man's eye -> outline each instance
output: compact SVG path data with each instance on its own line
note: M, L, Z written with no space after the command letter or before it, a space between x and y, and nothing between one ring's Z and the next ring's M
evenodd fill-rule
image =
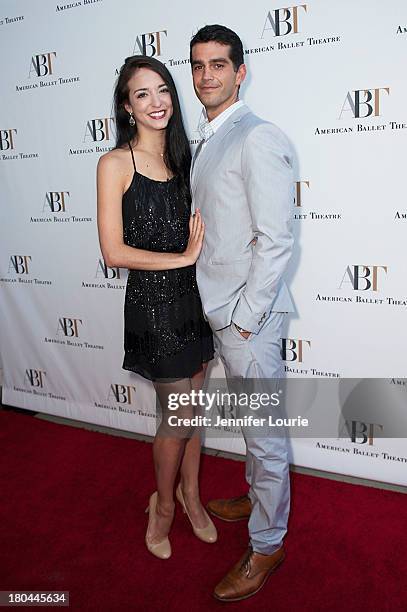
M195 65L194 67L194 71L196 71L202 69L202 66L200 65Z
M223 64L215 64L215 66L218 70L219 69L223 68Z

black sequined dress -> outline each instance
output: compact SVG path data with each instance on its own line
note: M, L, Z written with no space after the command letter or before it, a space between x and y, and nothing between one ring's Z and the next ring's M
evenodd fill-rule
M125 353L123 368L137 373L150 380L189 378L201 368L201 364L213 359L213 342L211 330L204 318L195 275L195 265L183 268L158 271L130 270L127 283L124 310L124 345ZM158 252L181 252L185 250L189 234L190 205L186 197L181 195L177 177L164 181L156 181L138 173L135 166L132 148L134 175L130 186L123 196L122 205L124 243L133 247Z

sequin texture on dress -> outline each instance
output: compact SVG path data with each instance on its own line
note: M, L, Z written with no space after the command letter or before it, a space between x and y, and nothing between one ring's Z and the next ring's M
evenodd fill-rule
M200 369L202 363L209 361L213 356L213 343L211 330L204 318L195 275L195 265L183 268L158 271L130 270L127 283L124 310L124 344L125 354L123 368L136 372L151 380L172 379L190 377ZM138 173L135 168L132 183L123 196L122 205L124 242L130 246L157 252L179 253L184 251L188 242L190 209L189 199L180 188L178 177L165 181L156 181Z

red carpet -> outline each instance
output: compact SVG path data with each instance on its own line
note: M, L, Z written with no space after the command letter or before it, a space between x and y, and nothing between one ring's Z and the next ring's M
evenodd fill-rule
M225 605L211 598L212 588L244 550L247 542L246 524L216 522L221 537L216 545L205 545L194 536L187 521L178 508L171 536L173 555L169 561L160 561L146 551L143 540L147 519L144 510L153 487L153 476L150 444L41 421L29 415L0 410L0 590L69 590L72 610L124 611L131 610L195 610L318 611L366 610L381 611L407 611L407 497L402 494L347 484L296 474L292 474L292 513L286 545L287 560L260 592L250 600ZM202 466L202 497L237 495L244 492L243 463L204 455Z

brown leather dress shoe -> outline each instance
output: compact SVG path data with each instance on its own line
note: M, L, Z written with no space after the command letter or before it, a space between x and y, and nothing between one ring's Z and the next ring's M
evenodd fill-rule
M283 562L285 555L284 550L282 547L269 556L254 552L250 546L247 551L239 561L219 583L215 588L213 595L219 600L229 602L238 601L249 598L256 593L262 588L270 574Z
M219 499L210 501L206 506L208 511L215 516L225 521L233 522L249 518L251 513L251 503L249 498L246 494L242 496L229 499Z

